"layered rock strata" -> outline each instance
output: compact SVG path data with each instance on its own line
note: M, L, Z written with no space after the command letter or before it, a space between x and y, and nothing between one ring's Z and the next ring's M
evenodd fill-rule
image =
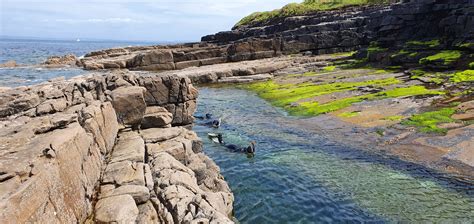
M233 196L215 164L201 152L201 143L194 133L179 126L192 124L196 105L197 91L188 79L174 76L152 76L138 77L126 71L104 74L92 74L65 81L60 79L34 86L0 90L0 197L0 223L76 223L91 222L147 223L218 222L227 223L232 209Z
M470 0L410 0L399 4L351 7L337 10L323 11L308 15L277 18L244 26L236 27L232 30L202 37L203 42L180 45L164 46L132 47L106 50L90 53L81 60L85 69L104 69L125 68L133 70L150 70L154 71L173 70L223 63L262 59L297 53L306 52L310 54L319 54L341 52L357 50L366 47L372 42L377 42L382 46L391 48L402 45L411 40L429 40L436 39L440 41L440 49L456 49L463 44L474 43L474 3Z

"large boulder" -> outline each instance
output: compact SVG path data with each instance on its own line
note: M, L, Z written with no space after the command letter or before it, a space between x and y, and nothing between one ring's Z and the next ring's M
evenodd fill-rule
M129 86L125 87L121 87L112 91L111 95L112 97L112 103L116 111L119 121L125 125L132 126L137 126L141 123L146 110L146 105L144 96L146 89L142 87L134 86Z

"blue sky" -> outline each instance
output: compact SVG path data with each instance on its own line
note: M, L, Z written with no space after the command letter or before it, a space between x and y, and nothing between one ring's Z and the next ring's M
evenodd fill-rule
M68 39L85 38L116 40L171 41L197 41L204 35L230 29L242 17L256 11L264 11L279 8L290 2L302 2L298 0L187 0L181 1L163 0L21 0L0 0L0 36L15 36Z

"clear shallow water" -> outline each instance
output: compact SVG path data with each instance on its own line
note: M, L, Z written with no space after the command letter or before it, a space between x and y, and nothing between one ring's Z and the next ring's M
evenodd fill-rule
M32 66L44 62L50 56L57 56L69 54L73 54L79 57L84 55L89 52L108 48L119 47L143 45L150 45L154 43L138 42L125 42L85 41L78 42L74 41L52 40L26 40L4 39L0 39L0 63L4 63L8 61L13 60L23 66L15 68L0 68L0 86L9 86L11 87L23 85L30 85L46 81L52 78L63 76L68 78L87 73L79 68L72 68L50 69L34 67Z
M292 128L291 123L295 118L287 116L283 111L273 107L253 94L246 91L229 88L200 88L198 113L211 113L223 119L223 124L218 131L197 124L194 129L204 141L206 153L220 166L223 174L233 190L236 200L234 205L236 218L242 223L299 223L360 222L367 223L422 222L471 223L474 218L474 185L461 182L449 177L434 173L416 165L339 145L313 133ZM229 143L247 145L249 141L257 140L257 152L255 158L248 158L244 155L228 152L225 148L209 141L207 132L219 132L224 134L224 140Z

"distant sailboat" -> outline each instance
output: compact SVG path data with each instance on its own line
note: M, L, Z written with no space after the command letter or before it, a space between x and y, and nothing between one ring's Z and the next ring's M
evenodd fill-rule
M82 40L78 39L77 38L76 42L80 42Z

